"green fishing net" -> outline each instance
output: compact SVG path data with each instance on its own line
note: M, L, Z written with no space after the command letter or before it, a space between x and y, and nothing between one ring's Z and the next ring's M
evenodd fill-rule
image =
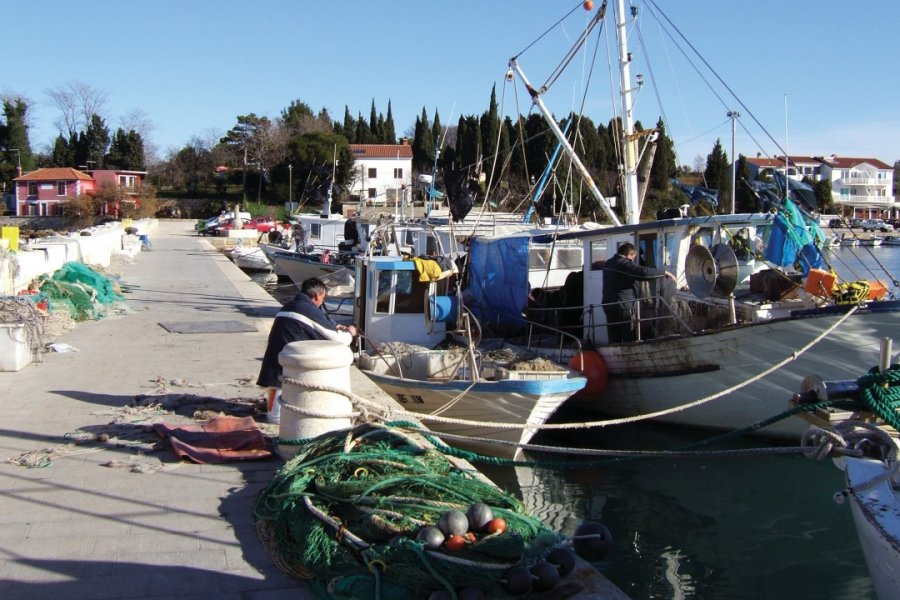
M527 513L520 500L494 486L476 471L464 467L433 448L426 448L393 428L365 425L300 443L298 453L278 472L269 486L258 495L255 511L257 530L277 566L290 574L308 580L309 587L323 599L406 599L426 597L431 591L472 586L481 588L492 598L507 597L498 582L512 566L533 563L564 538ZM428 549L415 538L423 527L437 524L444 512L453 509L464 512L477 501L489 504L495 517L501 517L508 523L505 533L491 535L481 534L460 550Z

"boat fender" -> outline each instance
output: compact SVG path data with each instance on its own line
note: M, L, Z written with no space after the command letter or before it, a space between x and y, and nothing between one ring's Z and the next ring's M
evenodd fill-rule
M607 365L604 359L599 353L594 350L584 350L573 356L568 365L572 369L580 372L586 377L587 381L585 387L578 391L574 396L580 398L586 398L597 397L603 394L607 386L609 377L609 373Z

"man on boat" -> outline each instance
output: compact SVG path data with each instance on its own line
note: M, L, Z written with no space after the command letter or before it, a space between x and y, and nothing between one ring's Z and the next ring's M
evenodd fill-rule
M636 281L667 277L675 281L675 275L665 270L642 266L636 263L637 252L634 245L626 242L619 246L615 255L606 262L603 268L603 284L602 301L607 323L607 330L610 343L630 342L635 340L635 326L634 318L636 298Z
M322 308L327 292L327 286L318 278L310 278L302 281L300 293L283 306L281 310L276 316L271 329L257 382L258 386L268 387L268 397L269 409L277 413L277 406L274 401L282 385L282 368L277 357L287 344L298 341L309 340L332 340L349 345L358 332L354 325L346 326L335 323ZM276 421L278 416L270 414L271 420Z

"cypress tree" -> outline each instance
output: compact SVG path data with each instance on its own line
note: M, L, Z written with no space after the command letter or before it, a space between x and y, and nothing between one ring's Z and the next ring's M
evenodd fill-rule
M391 101L388 101L387 114L384 122L383 133L384 143L391 144L397 143L397 137L395 131L394 118L393 120Z

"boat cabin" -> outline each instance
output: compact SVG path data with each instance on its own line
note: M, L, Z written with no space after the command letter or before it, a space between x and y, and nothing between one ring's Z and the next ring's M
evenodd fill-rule
M377 344L387 342L400 342L432 348L446 337L448 332L455 328L457 300L449 291L455 282L454 276L432 281L422 281L415 260L392 256L369 256L356 262L356 305L354 309L354 321L360 325L365 335L363 349L373 349Z

